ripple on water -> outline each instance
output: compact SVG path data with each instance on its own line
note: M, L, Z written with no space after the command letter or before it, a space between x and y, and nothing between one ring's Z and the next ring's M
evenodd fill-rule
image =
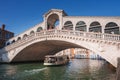
M108 67L108 63L104 63L106 62L101 60L96 60L80 59L74 59L72 60L71 60L69 64L64 66L48 67L43 66L43 63L35 63L23 64L25 63L21 64L13 64L15 65L7 64L8 65L2 64L0 66L0 80L114 80L115 72L116 71L114 71Z

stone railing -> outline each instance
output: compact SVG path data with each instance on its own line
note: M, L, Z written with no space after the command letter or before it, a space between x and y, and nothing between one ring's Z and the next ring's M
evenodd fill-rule
M3 48L4 49L7 51L9 51L16 48L21 46L24 45L25 45L30 42L34 40L40 38L38 39L43 39L48 38L48 36L56 35L60 36L64 36L69 37L67 36L77 37L88 38L93 39L104 40L109 41L120 42L120 35L108 34L99 33L87 32L77 31L63 30L46 30L44 31L34 33L36 34L30 35L28 36L24 39L19 40Z

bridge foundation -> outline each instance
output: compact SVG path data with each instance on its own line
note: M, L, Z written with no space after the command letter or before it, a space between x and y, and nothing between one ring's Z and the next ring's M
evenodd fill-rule
M118 61L116 74L116 80L120 80L120 58L119 56Z

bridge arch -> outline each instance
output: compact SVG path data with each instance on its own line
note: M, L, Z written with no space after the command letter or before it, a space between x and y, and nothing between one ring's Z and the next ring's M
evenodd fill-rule
M6 46L11 44L9 43L11 42L8 42L7 41Z
M90 32L98 32L102 33L102 28L101 24L97 21L95 21L91 23L89 29Z
M23 37L23 39L26 39L28 35L26 34L24 34Z
M54 13L50 15L49 16L47 19L47 30L52 29L54 29L58 27L59 23L59 18L58 14ZM55 24L58 23L57 25Z
M6 44L9 42L12 45L8 45L11 47L6 46L4 49L7 51L6 53L9 58L9 56L10 54L10 58L12 53L16 54L20 52L20 54L23 50L24 52L24 48L28 48L29 46L29 49L33 49L33 45L31 44L30 46L30 43L34 43L34 44L38 43L38 45L40 41L43 40L43 42L45 42L49 40L55 41L59 40L59 42L66 41L66 43L74 43L80 45L78 46L83 46L83 47L91 50L103 56L103 58L107 58L105 59L110 62L114 65L116 66L116 61L118 56L120 56L119 54L120 50L119 48L120 46L120 42L119 44L120 39L119 35L113 35L110 33L119 34L120 34L120 25L119 21L120 17L93 17L75 16L77 17L71 16L67 16L67 15L63 10L59 10L53 9L55 10L51 10L44 15L44 21L38 25L36 25L32 28L19 35L12 38L7 41ZM82 29L82 25L78 25L80 24L84 24L84 28L87 27L87 32L77 31L74 30L83 30L85 29ZM55 26L59 25L59 29L57 34L57 30L55 31L48 30L49 29L56 29L56 27ZM35 32L35 36L34 34L31 38L30 31L34 30ZM111 34L92 33L89 33L93 31L96 32L109 33ZM47 29L43 31L40 30L42 29L37 30L41 25L43 28L43 29ZM22 39L18 41L17 40L18 37L21 37ZM101 47L104 48L104 51L99 50ZM115 49L113 50L117 52L111 53L114 51L109 48ZM46 50L46 48L41 47L41 49ZM16 41L13 45L12 42L14 40ZM62 28L65 29L65 28L68 30L61 30ZM97 43L101 40L102 41L101 43ZM84 22L79 22L80 21L86 21ZM30 40L32 41L34 42L30 42ZM39 42L35 42L35 41L39 41ZM102 44L103 41L104 44ZM22 54L23 56L25 55L23 54ZM46 45L48 44L43 44ZM113 44L115 45L110 45ZM118 46L113 46L116 45ZM28 52L30 51L25 51ZM43 53L45 52L40 52ZM99 53L104 53L102 54ZM39 54L36 56L37 57ZM10 61L9 59L7 60ZM76 29L75 28L76 25ZM104 46L105 44L105 48ZM57 48L56 46L55 48ZM36 49L38 49L37 47ZM48 49L50 49L49 47ZM78 21L78 24L77 23ZM77 27L78 26L78 29ZM59 34L60 33L62 34ZM29 53L28 54L29 56ZM113 59L115 60L112 60Z
M17 41L22 39L20 38L22 37L19 37L18 36Z
M14 40L11 42L14 43L16 41Z
M17 55L15 55L15 56L12 60L11 62L15 62L28 61L37 61L44 60L44 56L50 54L51 55L55 54L60 51L70 48L85 48L72 42L67 41L65 40L66 41L62 40L49 40L45 41L47 40L43 40L41 41L36 41L33 43L29 43L29 45L25 46L21 50L17 51Z
M42 27L38 27L36 32L39 32L43 30L43 28Z
M21 39L20 41L16 42L15 43L8 46L4 49L9 51L5 54L11 57L5 60L8 60L9 62L14 61L12 62L23 61L34 61L38 60L43 59L45 55L50 54L54 54L62 50L69 48L84 48L92 51L96 53L105 59L116 67L117 63L117 58L120 50L115 46L119 44L118 37L119 39L119 36L107 34L93 33L83 32L79 31L55 30L50 30L46 31L43 31L39 33L36 32L34 36L32 37L31 38L29 34L26 38L27 39ZM114 37L114 39L111 39L111 37ZM114 42L115 39L115 41L117 40L118 42ZM116 51L114 54L113 51ZM112 46L112 50L111 48ZM40 35L41 34L43 35ZM99 39L101 40L98 40ZM109 46L111 47L108 47Z
M113 22L110 22L105 25L105 30L104 28L105 32L105 33L114 34L119 34L119 27L117 23Z
M75 30L80 31L87 31L87 27L85 22L84 21L80 21L78 22L77 23L75 29Z
M66 30L73 30L73 23L70 21L66 21L64 24L64 25L63 29Z
M36 33L32 30L30 33L30 35L34 35Z

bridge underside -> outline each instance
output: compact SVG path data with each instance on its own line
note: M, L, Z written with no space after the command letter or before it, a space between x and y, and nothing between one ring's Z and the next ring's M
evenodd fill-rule
M32 61L43 61L46 54L47 55L51 55L55 54L60 51L65 49L72 48L84 48L80 46L79 45L63 41L55 40L45 40L47 41L43 41L41 42L35 43L25 48L15 56L13 60L10 62L23 62L27 61L25 62Z

